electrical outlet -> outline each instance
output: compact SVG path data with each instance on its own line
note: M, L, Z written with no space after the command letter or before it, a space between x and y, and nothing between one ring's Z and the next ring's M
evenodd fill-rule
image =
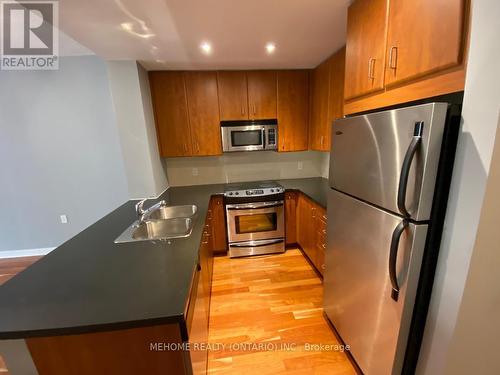
M67 224L68 222L67 216L66 214L62 214L61 216L60 214L60 222L63 224Z
M300 170L304 169L303 168L303 162L301 161L299 161L297 165L297 169Z
M194 176L198 176L199 173L198 168L192 168L192 175Z

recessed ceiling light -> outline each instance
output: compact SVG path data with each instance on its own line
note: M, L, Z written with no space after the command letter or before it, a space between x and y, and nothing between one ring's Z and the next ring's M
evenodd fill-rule
M267 43L265 47L268 54L271 54L275 52L276 46L274 43Z
M204 54L210 54L212 52L212 48L211 44L207 42L203 42L200 46L201 49Z

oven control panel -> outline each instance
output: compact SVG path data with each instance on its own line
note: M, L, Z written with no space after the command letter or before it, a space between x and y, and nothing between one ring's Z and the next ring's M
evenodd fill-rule
M236 197L240 197L261 196L270 195L282 193L284 192L284 188L282 187L275 187L273 188L253 189L228 191L224 193L225 196Z

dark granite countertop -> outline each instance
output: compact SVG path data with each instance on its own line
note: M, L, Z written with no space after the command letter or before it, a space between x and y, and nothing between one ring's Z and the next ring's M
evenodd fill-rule
M194 220L193 232L190 237L163 242L136 242L115 244L114 240L136 219L134 207L136 201L129 201L54 250L0 287L0 339L7 339L81 333L175 322L182 320L193 271L198 261L198 250L210 196L223 192L224 184L214 184L184 187L171 187L158 198L166 200L169 205L194 204L198 205L198 213ZM325 178L307 178L303 179L276 180L287 189L300 190L322 206L326 207L328 182Z

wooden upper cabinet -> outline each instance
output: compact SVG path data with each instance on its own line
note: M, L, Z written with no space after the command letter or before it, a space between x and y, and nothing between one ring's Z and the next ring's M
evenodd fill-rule
M249 119L273 119L277 117L277 80L275 71L270 71L256 70L256 71L247 71L248 95L248 114Z
M183 72L165 71L159 72L150 72L149 77L151 89L160 153L162 157L179 156L188 156L192 154L190 130L188 115L186 91Z
M218 100L217 77L216 72L202 71L192 72L185 72L185 79L187 95L188 109L192 143L192 152L195 156L218 155L222 153Z
M308 133L309 111L309 70L282 70L277 73L278 90L277 95L278 142L278 151L302 151L308 149Z
M331 125L333 121L343 117L344 92L345 62L345 47L335 53L330 59L330 94L328 111L329 125ZM330 145L331 133L330 127L328 130L328 146Z
M248 119L247 78L245 72L241 71L221 71L217 73L219 100L220 120L244 120Z
M326 60L312 71L312 85L311 120L309 128L309 148L313 150L324 150L328 142L326 138L325 129L328 128L328 112L330 89L330 68L331 68L329 60Z
M363 95L380 90L384 89L384 80L387 22L388 0L357 0L348 8L347 33L345 83L345 98L348 99ZM399 0L398 2L404 2L413 5L417 2L406 0ZM418 28L412 31L412 33L419 34ZM445 2L448 0L441 0Z
M462 59L465 5L465 0L432 0L404 1L400 0L390 2L387 43L386 85L397 83L448 68L460 64Z

